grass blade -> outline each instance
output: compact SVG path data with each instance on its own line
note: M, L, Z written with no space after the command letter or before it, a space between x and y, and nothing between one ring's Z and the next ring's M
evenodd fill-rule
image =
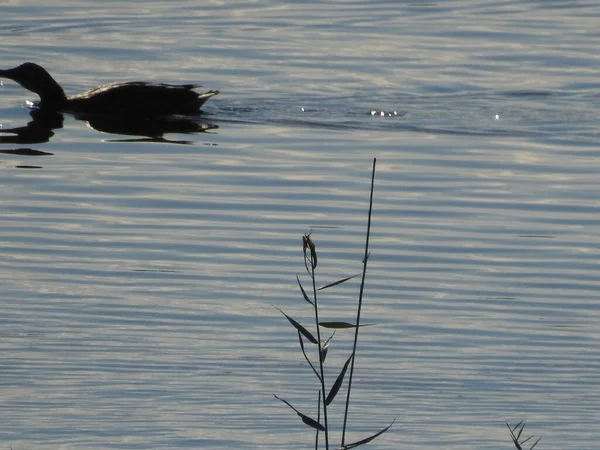
M307 330L302 325L286 314L281 310L282 309L277 308L288 320L294 327L312 343L316 345L317 343L318 345L318 340Z
M295 408L287 401L281 398L274 394L273 394L275 398L281 401L291 408L291 409L295 411L297 415L301 418L304 423L313 428L321 431L325 431L325 427L315 420L304 414L300 412Z
M343 283L351 279L356 277L361 274L355 274L355 275L336 281L327 285L321 287L317 289L318 291L326 289Z
M338 450L348 450L359 446L367 443L373 440L382 434L389 430L396 420L394 419L391 424L377 433L371 436L360 441L359 441L349 444L343 446Z
M325 361L328 351L330 344L335 334L335 329L333 333L329 338L328 338L322 346L321 353L320 351L321 362L325 362Z
M541 441L542 437L541 437L539 438L538 438L534 444L530 447L530 450L533 450L536 445Z
M327 397L324 403L328 406L333 401L339 390L342 384L349 364L352 358L352 354L346 362L342 370L338 376Z
M354 328L358 325L346 322L332 321L330 322L319 322L319 325L325 328L338 329L343 329ZM361 324L360 327L371 326L375 324L373 324Z
M523 450L523 445L527 442L533 438L533 436L530 436L523 440L520 439L525 427L525 421L523 420L516 424L513 428L506 422L508 428L513 442L517 450ZM536 445L540 442L542 438L540 436L536 441L528 450L533 450ZM518 433L515 436L515 431Z
M303 296L305 300L309 303L314 307L314 305L313 301L310 300L299 279L298 274L297 276L297 280Z
M304 343L304 341L302 337L302 335L298 330L298 334L299 342L300 346L305 359L319 380L321 382L321 378L319 374L314 366L306 353Z
M517 449L518 450L522 450L522 448L520 444L519 443L518 438L519 437L515 436L514 431L524 422L522 421L513 428L512 429L508 423L506 423L506 424L509 430L514 444ZM520 437L520 433L519 431L519 435Z

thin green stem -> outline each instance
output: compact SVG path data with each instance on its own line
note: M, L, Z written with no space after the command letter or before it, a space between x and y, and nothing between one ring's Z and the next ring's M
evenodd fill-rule
M310 260L311 266L311 275L313 287L313 294L315 318L318 346L318 356L320 373L321 389L321 397L323 400L323 415L325 431L324 430L325 440L325 446L326 450L329 450L328 420L327 409L324 399L327 397L326 392L324 372L324 365L321 356L321 348L322 344L320 330L317 291L315 275L315 265L313 260L314 254L312 251Z
M318 407L317 418L317 422L320 423L321 407L321 393L319 390L318 395ZM316 430L315 443L315 450L318 450L319 442L319 429Z
M355 332L350 371L348 381L347 396L346 400L343 425L341 443L342 448L345 444L345 436L346 432L351 390L354 370L354 366L356 358L356 353L360 324L361 313L363 297L369 253L369 245L373 199L374 185L376 162L376 157L373 160L371 186L367 228L365 243L365 249L363 263L362 279L360 287L357 312Z

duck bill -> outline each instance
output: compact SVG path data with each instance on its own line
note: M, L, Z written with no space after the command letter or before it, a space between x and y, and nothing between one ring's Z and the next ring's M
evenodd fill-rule
M14 74L13 69L9 69L5 70L0 70L0 78L3 78L10 79L14 81Z

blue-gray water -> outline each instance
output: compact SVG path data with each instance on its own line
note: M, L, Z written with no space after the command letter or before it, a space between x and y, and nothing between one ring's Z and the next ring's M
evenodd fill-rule
M350 421L350 440L366 436L397 418L393 428L367 447L375 449L512 449L504 421L528 420L528 433L543 437L539 449L597 449L600 441L600 151L598 145L600 122L600 7L594 2L507 1L409 2L257 2L43 2L9 2L0 6L0 60L4 69L30 59L46 67L73 94L103 83L132 79L194 83L223 92L206 105L206 122L219 127L205 133L165 135L167 143L95 131L69 116L46 144L1 145L0 159L0 289L0 446L16 449L310 448L313 434L273 393L314 416L316 384L297 347L296 334L274 305L306 323L311 317L294 278L303 271L301 235L317 225L312 235L318 247L321 284L361 271L371 160L378 157L370 259L363 319L376 324L361 333ZM36 96L6 79L0 90L0 121L4 131L31 121L25 101ZM350 282L322 297L323 314L332 320L352 318L359 283ZM338 333L330 352L331 381L348 354L348 333ZM22 155L18 147L51 154ZM342 401L335 401L332 421Z

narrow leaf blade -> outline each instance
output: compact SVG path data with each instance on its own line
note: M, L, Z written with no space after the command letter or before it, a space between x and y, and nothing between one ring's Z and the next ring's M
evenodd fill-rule
M305 352L304 342L302 338L302 334L298 331L298 335L299 341L300 346L303 352Z
M351 355L346 362L342 370L338 376L329 393L325 401L325 405L328 406L333 400L337 394L342 384L349 364L353 356Z
M523 446L534 437L530 436L521 441L521 439L525 426L525 420L522 420L513 427L512 427L506 422L508 428L511 435L511 438L517 450L524 450ZM533 450L538 444L542 438L540 437L530 446L529 450Z
M325 427L315 420L304 414L300 412L295 408L287 401L281 398L274 394L273 394L275 398L283 402L289 407L296 412L296 413L302 420L306 424L313 428L321 431L325 431Z
M319 322L319 325L325 328L335 329L339 329L356 328L356 324L349 323L347 322L335 321L331 321L329 322ZM358 326L360 327L371 326L375 324L362 324Z
M304 345L304 341L302 337L302 335L298 330L298 337L301 349L304 357L307 362L320 382L321 381L321 377L319 373L316 369L306 353L305 347Z
M348 444L340 448L339 450L348 450L370 442L382 434L389 430L396 420L394 419L391 424L377 433L371 436L360 441L355 442L350 444Z
M310 300L308 296L299 279L298 274L297 276L297 280L304 299L313 306L315 306L314 305L313 301Z
M289 316L282 311L281 309L277 308L288 320L298 331L312 343L316 345L317 343L318 345L318 340L307 330L299 323Z
M333 338L335 334L336 330L334 330L333 334L326 340L322 347L320 355L321 359L321 362L325 362L329 347Z
M519 426L522 422L521 422L518 424L513 428L507 423L506 424L510 432L512 441L517 449L518 450L522 450L517 438L514 433L514 432Z
M317 289L318 291L326 289L343 283L361 274L355 274L355 275L336 281L327 285L321 287Z
M315 420L301 413L297 413L301 418L304 423L313 428L317 430L324 431L325 431L325 427L319 423Z
M541 440L543 438L541 437L539 438L538 438L534 444L530 447L530 450L533 450Z

